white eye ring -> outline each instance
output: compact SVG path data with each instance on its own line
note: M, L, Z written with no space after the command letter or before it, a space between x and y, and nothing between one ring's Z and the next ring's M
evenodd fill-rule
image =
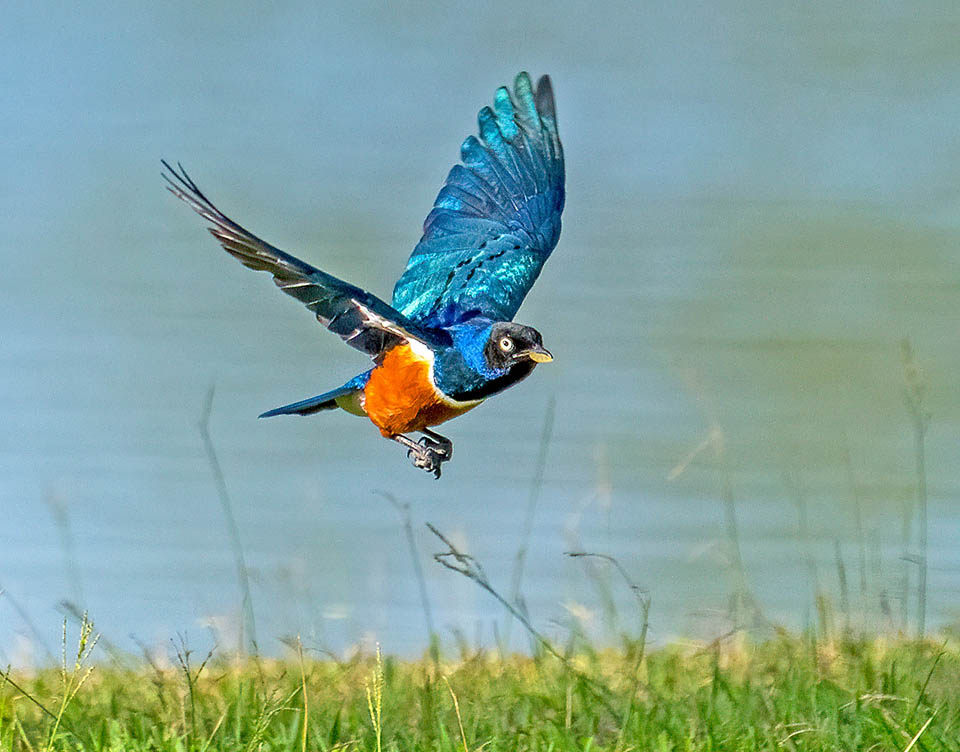
M499 342L499 346L501 350L505 352L511 352L514 348L514 344L513 340L509 337L502 337Z

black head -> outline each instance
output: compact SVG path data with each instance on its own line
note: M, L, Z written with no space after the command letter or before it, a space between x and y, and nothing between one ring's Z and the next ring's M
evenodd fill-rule
M484 358L490 368L498 370L507 370L519 364L525 364L532 368L534 364L550 362L553 358L549 351L543 347L541 334L531 327L521 325L511 322L502 322L493 325L490 335L484 349Z

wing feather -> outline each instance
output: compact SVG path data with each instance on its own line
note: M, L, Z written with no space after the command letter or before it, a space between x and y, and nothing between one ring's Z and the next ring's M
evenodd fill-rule
M563 153L557 130L553 92L549 77L541 77L535 89L527 73L518 74L512 92L503 86L495 91L493 107L483 107L478 114L478 136L467 136L461 147L461 164L453 166L424 223L423 234L393 292L393 307L410 319L431 327L443 327L477 314L497 320L511 320L558 241L565 197Z
M284 292L302 302L316 317L319 322L338 335L348 344L368 354L375 360L397 343L413 339L428 344L433 343L434 333L427 331L372 294L324 272L265 242L220 212L179 165L178 171L163 161L168 189L212 224L209 230L226 251L238 259L245 267L271 273L277 286Z

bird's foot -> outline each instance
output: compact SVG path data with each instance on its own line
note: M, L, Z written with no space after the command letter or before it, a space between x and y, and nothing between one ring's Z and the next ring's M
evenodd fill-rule
M441 476L441 466L448 458L432 447L423 443L425 439L421 439L417 445L408 449L407 456L412 462L414 466L434 475L438 480Z
M392 438L407 448L407 456L412 462L414 466L434 475L438 480L441 476L441 466L443 462L449 461L452 455L452 442L438 435L433 434L434 438L425 435L417 442L399 433Z
M421 446L425 446L432 449L443 457L443 461L448 461L452 459L453 451L453 442L449 439L432 431L424 430L424 435L418 442Z

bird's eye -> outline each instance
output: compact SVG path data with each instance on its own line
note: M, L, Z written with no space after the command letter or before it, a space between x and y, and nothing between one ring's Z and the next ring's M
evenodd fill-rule
M501 350L505 352L511 352L514 348L514 344L513 340L509 337L502 337L499 341L499 346Z

